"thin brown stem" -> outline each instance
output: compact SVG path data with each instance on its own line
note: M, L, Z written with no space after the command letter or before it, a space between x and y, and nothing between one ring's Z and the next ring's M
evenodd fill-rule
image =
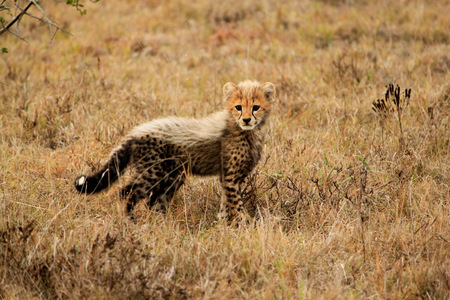
M16 22L20 20L20 19L26 12L34 3L31 0L28 5L11 21L7 24L7 26L1 29L0 32L0 36L6 32L10 30L8 29L11 28Z

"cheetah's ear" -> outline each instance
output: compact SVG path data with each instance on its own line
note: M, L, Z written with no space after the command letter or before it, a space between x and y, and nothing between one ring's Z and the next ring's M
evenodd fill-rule
M261 85L261 89L263 90L265 98L270 102L271 102L275 101L276 97L276 89L273 83L269 82L267 82Z
M224 98L225 100L229 100L228 99L234 92L238 90L238 88L234 83L230 82L228 82L223 86L223 90Z

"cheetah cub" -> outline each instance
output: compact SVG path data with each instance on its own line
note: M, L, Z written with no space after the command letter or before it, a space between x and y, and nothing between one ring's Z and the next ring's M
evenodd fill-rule
M75 187L81 193L97 193L107 188L119 178L128 166L134 171L130 182L120 190L121 200L126 202L126 213L132 218L132 210L140 200L145 199L148 206L164 210L185 181L187 173L202 176L219 175L224 195L221 206L221 215L233 219L242 208L241 185L260 160L265 133L264 128L271 111L271 106L276 98L276 88L270 81L263 84L253 81L245 81L236 85L230 82L225 84L223 89L225 109L202 119L169 117L148 122L133 129L120 146L113 150L108 161L100 170L88 176L82 175L75 180Z

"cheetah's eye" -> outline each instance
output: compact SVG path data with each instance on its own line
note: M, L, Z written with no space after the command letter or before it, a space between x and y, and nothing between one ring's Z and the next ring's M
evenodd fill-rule
M260 107L259 105L254 105L252 109L254 110L252 111L258 111Z
M236 105L235 108L237 111L241 111L242 110L242 106L240 105Z

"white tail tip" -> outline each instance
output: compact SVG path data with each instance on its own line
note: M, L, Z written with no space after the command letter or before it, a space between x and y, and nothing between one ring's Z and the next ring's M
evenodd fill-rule
M80 177L76 180L76 184L77 186L81 186L85 184L84 183L86 182L86 176L82 176Z

